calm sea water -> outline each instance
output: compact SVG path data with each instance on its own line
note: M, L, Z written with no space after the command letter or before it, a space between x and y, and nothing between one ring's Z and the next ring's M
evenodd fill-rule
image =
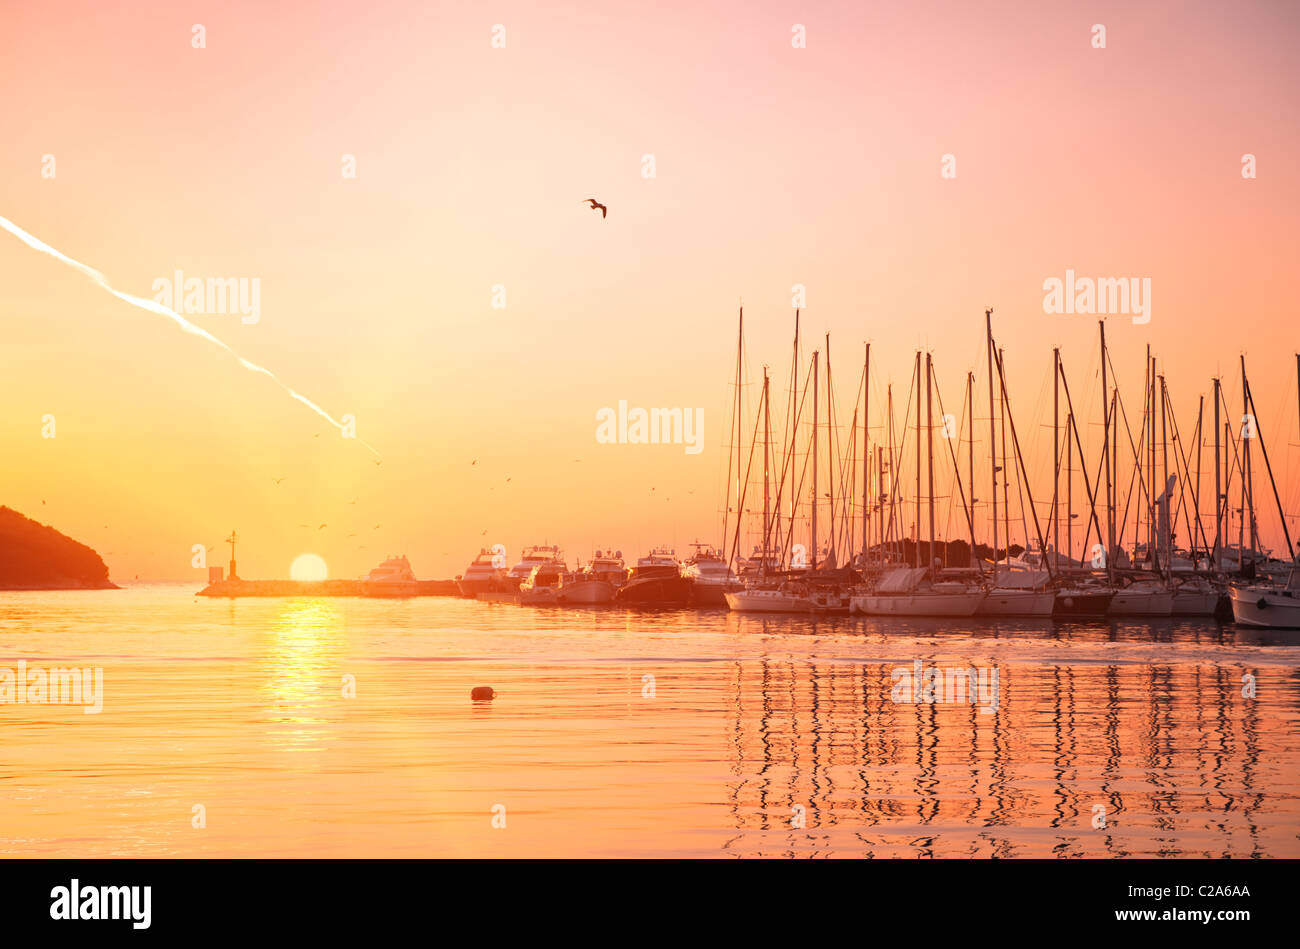
M101 667L104 675L103 711L95 716L69 705L0 704L0 853L9 856L1275 856L1300 857L1300 634L1255 633L1205 620L1084 625L752 617L712 613L543 610L452 600L269 599L209 600L193 596L194 585L139 585L115 592L0 593L0 667ZM997 704L895 702L920 660L922 670L997 669ZM497 689L494 702L472 703L469 690L483 684Z

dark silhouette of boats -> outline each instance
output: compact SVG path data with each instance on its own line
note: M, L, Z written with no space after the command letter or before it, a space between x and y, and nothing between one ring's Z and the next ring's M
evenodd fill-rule
M692 581L682 576L680 566L673 549L661 547L652 549L649 555L639 559L635 568L631 571L628 582L616 591L614 601L618 604L653 607L683 607L691 605Z

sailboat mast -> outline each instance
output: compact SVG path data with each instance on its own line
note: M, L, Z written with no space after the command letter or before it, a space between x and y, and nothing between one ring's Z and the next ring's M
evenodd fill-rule
M1053 403L1053 494L1052 507L1053 529L1053 559L1055 569L1059 571L1059 478L1061 457L1060 452L1059 427L1059 371L1060 355L1059 348L1053 348L1054 378Z
M1220 418L1220 378L1213 378L1215 461L1215 495L1214 499L1215 515L1215 536L1211 557L1213 569L1217 572L1219 551L1223 535L1223 499L1221 479L1222 470L1221 451L1221 436L1222 428Z
M1006 396L1005 384L999 369L999 402L1001 437L1003 512L1005 529L1004 534L1006 545L1006 558L1008 562L1008 570L1010 573L1010 555L1011 538L1008 485L1009 487L1009 458L1006 441L1007 429ZM1000 368L1004 350L1000 346L997 351L997 363Z
M863 485L862 506L862 562L864 569L867 562L869 547L869 468L868 419L869 406L870 360L870 342L865 344L863 389L864 395L862 426Z
M918 349L916 353L914 376L916 383L917 408L916 415L916 489L914 533L915 542L914 551L914 566L920 568L921 507L922 448L921 441L921 424L922 398L920 372L921 368L921 353Z
M932 575L936 561L935 546L936 541L935 524L933 454L933 428L932 405L933 398L931 381L932 373L932 362L931 353L926 352L926 422L928 502L929 532L928 565Z
M769 379L766 365L763 370L763 390L762 395L764 418L764 450L763 467L764 489L763 536L763 564L766 565L769 542L770 520L770 467L769 462L771 450L770 445L770 416L769 393Z
M1066 475L1067 484L1066 488L1067 516L1066 520L1067 534L1067 558L1070 562L1072 567L1075 566L1072 544L1072 522L1073 518L1072 503L1072 443L1068 435L1074 424L1072 412L1067 412L1066 439Z
M974 464L974 434L973 391L974 375L973 371L968 371L966 400L968 409L968 460L969 482L971 491L970 508L970 551L971 563L977 567L982 576L982 568L979 568L979 561L976 553L975 506L977 499L974 495L976 488Z
M1172 581L1172 571L1173 533L1174 523L1171 499L1168 494L1169 473L1168 462L1168 435L1167 431L1168 413L1168 398L1164 375L1158 376L1160 392L1161 467L1162 478L1159 485L1160 495L1163 500L1163 514L1160 526L1163 530L1163 558L1160 567L1167 580Z
M814 413L812 429L812 492L811 515L811 569L816 570L818 553L817 542L818 472L818 447L817 443L818 423L818 373L819 353L814 350L812 367L813 389L813 409Z
M1193 554L1193 568L1195 570L1198 558L1195 556L1197 531L1204 538L1204 528L1200 512L1199 495L1202 479L1203 439L1203 393L1198 399L1198 420L1196 428L1196 484L1193 496L1194 515L1196 527L1191 539Z
M993 350L993 339L991 331L991 320L992 308L987 308L986 313L986 341L989 397L990 447L993 544L992 550L993 572L993 584L997 586L998 564L998 532L997 487L996 413L994 397Z
M1251 437L1255 432L1254 419L1250 419L1249 428L1243 428L1244 461L1243 478L1243 525L1248 517L1250 549L1253 557L1256 547L1255 515L1253 505L1253 471L1250 448ZM1243 353L1240 357L1243 397L1243 417L1250 412L1248 386Z
M894 539L895 519L895 494L897 475L894 435L894 416L892 400L892 382L887 385L887 432L889 456L888 463L890 474L890 486L888 496L888 537L892 548ZM902 560L895 553L894 561Z
M827 379L826 395L827 415L827 439L828 455L827 478L829 490L829 531L830 549L834 550L836 540L834 510L836 471L836 455L834 442L831 362L829 334L824 337L827 351L826 367Z
M1105 470L1106 482L1107 528L1107 545L1104 558L1108 579L1113 580L1113 567L1111 562L1115 538L1114 503L1112 495L1110 444L1110 432L1111 416L1107 369L1107 359L1104 321L1099 321L1101 345L1101 368L1103 395L1104 430L1103 447L1103 466Z

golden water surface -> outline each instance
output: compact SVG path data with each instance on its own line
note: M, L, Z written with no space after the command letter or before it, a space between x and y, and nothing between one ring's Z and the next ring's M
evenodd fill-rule
M102 667L104 708L97 716L71 705L0 704L0 852L6 856L1300 856L1300 634L1252 632L1206 620L1079 624L738 616L726 613L543 610L448 599L203 599L188 585L139 585L116 591L0 594L0 667ZM998 671L997 705L987 714L968 701L896 702L918 659L926 669ZM494 702L471 702L469 690L484 684L497 690Z

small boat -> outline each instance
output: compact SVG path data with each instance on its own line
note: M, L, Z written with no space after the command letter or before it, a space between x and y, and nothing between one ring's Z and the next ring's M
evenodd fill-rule
M760 586L756 585L724 593L725 601L729 609L736 612L790 613L804 613L811 612L813 608L812 600L800 584L788 582L772 586Z
M691 582L691 595L693 604L700 607L727 607L725 595L728 591L740 589L740 583L723 558L714 548L697 542L692 545L695 549L690 559L681 565L681 574Z
M1117 589L1108 609L1108 616L1170 616L1173 612L1174 592L1161 582L1152 580L1140 580L1126 587Z
M1178 616L1213 616L1217 611L1220 600L1220 592L1205 578L1195 578L1182 581L1173 590L1172 614Z
M1285 585L1262 584L1231 588L1229 593L1235 622L1245 626L1288 629L1300 629L1300 565L1291 565Z
M469 566L463 575L456 580L457 588L462 597L473 598L482 593L499 592L505 589L506 570L498 565L500 558L485 547Z
M557 562L560 558L560 552L558 546L530 546L524 548L520 562L510 569L505 578L505 582L507 590L516 590L530 575L534 567L540 564Z
M996 584L988 590L984 600L977 610L976 615L1009 617L1026 616L1050 616L1055 608L1056 592L1045 587L1051 575L1043 569L1017 569L999 573Z
M986 597L985 591L959 581L935 581L930 579L931 567L912 567L884 573L874 588L868 592L852 595L850 602L850 612L871 615L895 615L949 617L973 617Z
M1106 616L1114 596L1114 590L1106 586L1084 583L1067 585L1056 590L1052 616L1059 619L1098 619Z
M534 565L528 576L520 585L518 592L520 604L538 606L555 605L559 603L559 592L567 571L564 562L558 559L548 560Z
M612 603L617 591L627 579L627 572L620 550L607 555L598 549L585 567L562 578L557 594L557 602L566 605L596 605Z
M627 582L615 592L615 602L626 605L676 607L686 606L690 604L692 582L683 576L674 550L667 547L653 548L647 556L639 559Z
M406 556L389 557L367 575L361 582L362 595L374 597L406 597L418 595L419 584Z

